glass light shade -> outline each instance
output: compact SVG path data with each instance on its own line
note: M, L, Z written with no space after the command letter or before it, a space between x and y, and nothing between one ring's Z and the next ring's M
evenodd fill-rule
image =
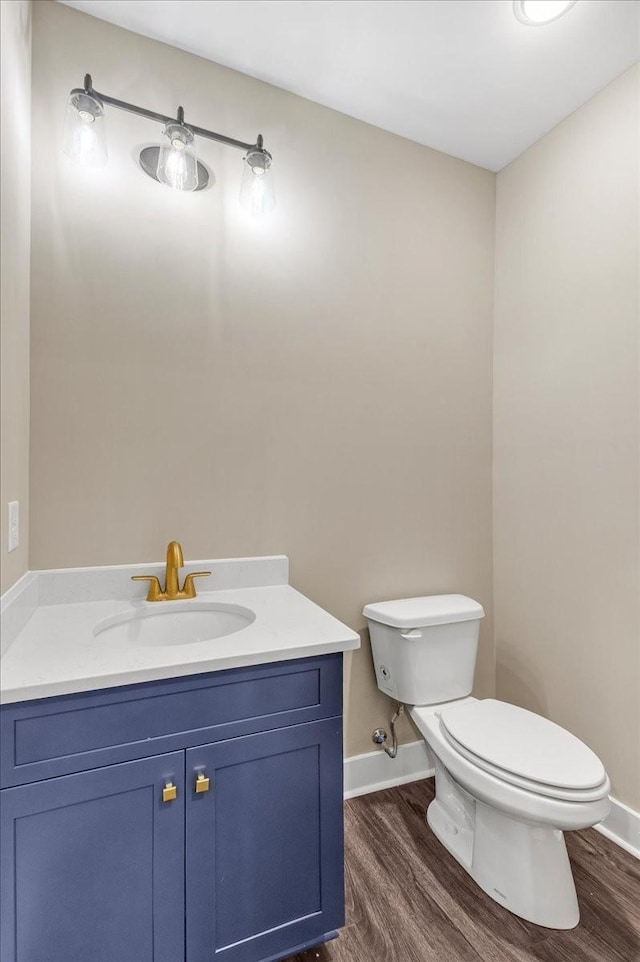
M575 4L578 0L514 0L514 14L519 21L528 25L542 25L552 22L567 13Z
M164 131L164 138L159 148L157 169L156 173L159 181L167 186L177 190L194 191L198 185L198 176L194 137L191 131L186 127L178 123L167 125Z
M72 91L67 103L61 145L61 149L71 160L85 167L95 168L104 166L107 162L107 150L104 111L103 106L97 98L83 91Z
M259 218L271 212L275 207L275 187L272 168L272 157L267 151L256 149L248 152L243 161L243 171L240 194L240 204L253 216Z

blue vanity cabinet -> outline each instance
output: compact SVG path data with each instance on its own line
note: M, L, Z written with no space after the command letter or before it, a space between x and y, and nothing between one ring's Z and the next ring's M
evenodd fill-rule
M330 719L188 750L186 770L192 789L188 795L186 825L187 959L191 962L248 962L279 958L297 948L310 945L343 925L342 738L340 719ZM198 777L209 779L208 791L197 793Z
M344 922L342 786L342 654L328 655L5 705L0 708L0 819L1 873L0 962L273 962L332 937ZM162 797L169 782L175 790Z
M2 962L125 962L177 962L184 959L184 752L178 752L4 790L1 795L2 928L0 938ZM178 788L175 800L162 802L162 789L170 781Z

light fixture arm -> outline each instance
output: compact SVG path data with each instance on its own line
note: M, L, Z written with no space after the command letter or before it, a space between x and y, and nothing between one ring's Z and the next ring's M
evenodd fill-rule
M182 107L178 108L177 117L171 117L109 96L97 91L93 88L91 74L86 74L84 80L84 88L74 88L70 94L85 93L97 99L102 103L146 118L166 125L175 123L184 124L184 111ZM264 152L262 134L258 135L254 144L245 142L190 124L186 125L193 134L214 141L245 151L255 151Z

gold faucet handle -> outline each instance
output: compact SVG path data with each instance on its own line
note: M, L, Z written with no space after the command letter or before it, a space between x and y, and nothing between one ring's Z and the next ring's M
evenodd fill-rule
M186 575L183 587L183 593L185 597L192 598L196 597L196 592L194 582L194 578L211 576L212 572L210 571L196 571L198 572L193 572Z
M158 577L153 575L137 575L135 576L131 576L131 580L136 581L149 581L150 583L146 601L150 602L157 601L162 593L162 589Z

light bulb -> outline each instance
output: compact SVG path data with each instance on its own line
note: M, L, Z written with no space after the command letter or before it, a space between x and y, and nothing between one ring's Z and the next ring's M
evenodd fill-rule
M259 218L271 212L275 207L275 191L271 155L265 150L256 148L248 152L243 161L244 165L240 194L240 204L253 216Z
M528 25L544 25L557 19L569 11L578 0L514 0L514 14L519 21Z
M159 148L157 170L157 177L160 182L173 189L185 191L194 191L198 185L197 161L195 154L195 142L192 132L183 125L176 123L167 125L164 131L165 138Z
M76 90L71 93L67 104L61 146L62 150L71 160L85 167L101 167L107 163L107 154L104 113L102 105L98 99L85 91Z

